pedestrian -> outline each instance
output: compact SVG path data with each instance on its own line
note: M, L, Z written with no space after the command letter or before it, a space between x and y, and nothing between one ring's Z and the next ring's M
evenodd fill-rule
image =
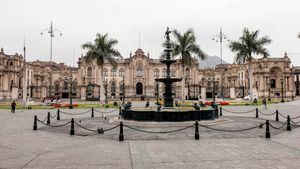
M14 100L11 104L11 113L15 113L16 105L15 101Z
M263 103L265 109L267 109L267 103L266 98L263 98L262 104Z
M149 108L150 104L148 99L145 106L147 108Z

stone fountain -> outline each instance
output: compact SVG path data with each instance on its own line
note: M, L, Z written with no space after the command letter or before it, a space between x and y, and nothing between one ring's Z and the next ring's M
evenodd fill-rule
M165 88L165 92L163 96L164 102L162 109L159 104L157 109L150 109L145 107L143 108L139 108L131 107L130 103L125 105L121 111L121 115L123 119L127 120L148 121L185 121L202 120L213 119L218 117L218 109L212 108L200 109L195 107L194 110L175 107L173 105L173 99L172 94L173 96L172 87L173 83L181 81L181 78L171 78L170 66L178 61L171 58L171 52L172 52L170 40L170 34L171 32L168 27L166 33L165 31L166 43L165 56L159 61L167 66L166 73L166 78L160 78L154 79L158 82L163 83Z

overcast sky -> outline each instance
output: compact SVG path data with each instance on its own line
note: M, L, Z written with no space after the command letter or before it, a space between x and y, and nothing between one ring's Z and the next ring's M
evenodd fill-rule
M121 53L123 57L128 57L130 52L134 52L139 46L139 33L140 35L140 46L146 53L149 52L151 57L156 58L162 50L161 45L166 27L175 28L182 32L191 27L194 29L198 42L203 51L209 55L220 55L220 44L211 40L219 31L220 27L222 27L224 34L228 36L230 40L237 40L241 35L243 28L246 27L252 30L260 30L261 35L267 35L273 40L272 44L267 46L272 57L282 57L286 51L290 56L294 65L300 65L300 53L300 39L297 39L297 35L300 31L300 0L200 0L172 0L168 1L156 0L109 0L105 1L97 0L0 0L0 47L3 47L6 54L22 53L23 41L24 33L26 38L27 56L28 60L49 60L50 50L50 40L49 36L39 34L42 30L50 27L51 20L53 20L54 27L62 31L64 35L55 37L53 41L53 61L58 62L64 62L69 65L73 65L73 53L75 53L75 63L80 55L86 51L81 49L81 44L94 40L96 33L104 34L109 32L109 36L120 41L116 47ZM234 54L228 48L227 41L223 46L223 59L229 62L233 61Z

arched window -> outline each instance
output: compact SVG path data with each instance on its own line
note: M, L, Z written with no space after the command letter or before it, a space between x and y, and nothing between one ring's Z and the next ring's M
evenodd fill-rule
M276 83L275 79L271 79L270 82L270 87L272 88L276 88Z
M119 75L120 77L124 76L124 72L125 72L124 68L120 68L122 69L119 69Z
M108 71L105 67L103 70L103 76L108 76Z
M166 69L164 69L166 68L162 69L162 77L165 77L166 75Z
M154 77L158 78L159 76L159 69L156 68L154 71Z
M92 69L93 71L92 67L88 67L87 70L87 75L88 77L92 77Z
M175 77L175 69L171 69L171 77Z
M111 76L114 77L116 76L116 71L118 70L114 68L112 69L111 70Z
M111 82L111 93L115 93L116 91L116 84L113 80L113 82Z
M188 68L186 68L186 77L190 77L190 69Z

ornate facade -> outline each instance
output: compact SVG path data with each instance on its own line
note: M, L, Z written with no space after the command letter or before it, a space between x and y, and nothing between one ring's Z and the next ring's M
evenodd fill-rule
M47 97L69 98L71 94L75 98L83 100L97 100L106 96L109 99L115 98L118 99L123 96L124 89L126 98L141 98L141 96L148 98L154 98L157 90L160 96L164 94L162 83L157 84L154 79L166 76L166 67L157 59L151 58L149 54L145 54L140 48L134 54L130 54L129 58L121 59L116 60L118 64L117 68L113 68L109 63L105 62L102 69L95 63L88 64L84 62L82 56L78 61L78 68L70 67L62 63L58 64L49 62L42 61L24 62L23 55L7 55L1 48L0 55L0 100L21 99L30 99L41 100ZM200 69L198 61L195 58L192 65L183 68L179 60L171 66L171 77L182 77L185 69L185 82L181 82L175 83L173 87L174 97L181 98L182 86L184 86L184 95L188 98L211 98L214 92L217 97L223 96L230 98L243 97L249 94L248 69L249 63L243 64L226 64L218 65L214 68ZM299 81L297 84L297 76L295 72L299 72L293 67L291 67L291 62L286 54L281 58L271 58L253 59L252 63L253 67L253 85L254 93L259 97L281 97L283 89L283 97L291 97L299 94ZM70 87L72 81L72 90Z

